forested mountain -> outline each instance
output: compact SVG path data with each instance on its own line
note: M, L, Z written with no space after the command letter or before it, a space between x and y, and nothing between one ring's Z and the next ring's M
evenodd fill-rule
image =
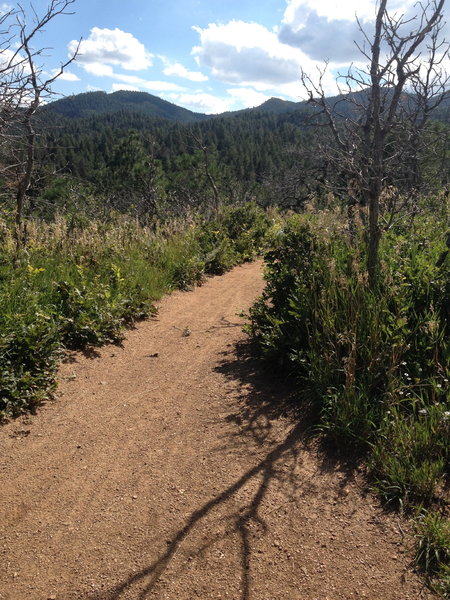
M205 119L208 116L193 112L164 100L158 97L144 92L128 91L123 90L108 94L102 91L89 92L63 98L44 106L43 112L45 116L56 114L70 118L82 118L97 115L111 114L123 111L137 113L151 117L157 117L179 122L193 122Z
M56 115L73 119L123 112L129 112L138 113L150 117L160 118L183 123L202 121L217 116L230 116L250 112L264 112L276 114L281 114L294 111L305 106L304 102L295 103L277 98L271 98L256 108L224 113L220 115L207 115L193 112L148 93L123 90L108 94L102 91L84 93L63 98L48 104L42 110L44 118Z
M347 192L342 175L323 150L334 145L329 130L319 126L317 108L305 102L295 103L273 98L258 107L219 115L202 115L191 112L146 93L124 91L111 94L96 92L65 98L45 106L41 113L41 161L45 166L36 179L36 195L40 194L46 179L45 173L57 173L91 185L96 195L104 195L121 210L145 200L144 212L158 200L179 206L199 206L210 203L218 194L224 202L256 197L263 203L273 202L286 207L299 208L312 195L320 198L330 190ZM447 147L441 147L438 160L429 157L423 162L429 178L440 178L439 185L447 182ZM342 116L355 116L358 104L364 104L364 93L357 96L342 96L329 99L330 107L335 105ZM444 102L438 114L444 121L449 110ZM445 130L447 125L437 125Z
M301 149L311 145L312 130L307 126L311 109L304 103L297 104L276 99L271 99L258 108L212 116L200 115L187 111L148 94L135 92L119 92L107 95L101 91L63 99L46 106L41 115L43 127L43 159L61 174L69 174L92 184L98 189L111 193L111 188L134 189L137 171L143 176L147 166L151 164L152 178L156 177L168 193L183 197L183 202L200 202L200 198L211 193L211 178L215 181L221 194L229 198L239 194L250 195L268 183L275 174L282 180L284 174L300 164L298 154ZM288 203L296 204L298 195L305 197L307 192L298 189Z

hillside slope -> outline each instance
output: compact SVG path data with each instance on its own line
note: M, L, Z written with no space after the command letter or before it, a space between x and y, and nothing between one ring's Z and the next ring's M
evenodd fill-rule
M149 117L162 118L179 122L193 122L205 119L206 115L193 112L164 100L158 97L144 92L120 91L108 94L102 91L96 91L70 96L60 99L45 106L43 113L55 113L63 117L72 119L89 117L95 115L113 114L122 111L141 114Z

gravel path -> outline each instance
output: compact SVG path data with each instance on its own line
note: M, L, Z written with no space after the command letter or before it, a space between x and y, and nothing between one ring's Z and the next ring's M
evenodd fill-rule
M403 600L432 597L409 568L411 543L397 517L384 515L376 501L364 492L361 474L322 454L308 436L308 423L282 410L291 392L286 384L264 373L246 353L240 310L246 310L263 288L260 263L243 265L222 277L212 278L193 292L178 292L162 300L157 318L141 323L129 333L123 347L108 346L87 356L75 355L61 369L58 397L33 416L12 421L0 430L0 600L194 600L335 600L340 599Z

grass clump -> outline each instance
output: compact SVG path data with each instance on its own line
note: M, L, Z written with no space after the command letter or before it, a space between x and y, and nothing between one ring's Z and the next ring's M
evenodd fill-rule
M450 521L437 512L426 512L417 520L417 530L416 534L417 546L414 562L419 569L425 573L432 588L439 593L446 599L450 598Z
M387 504L392 503L401 506L412 506L423 503L430 504L438 490L444 483L448 469L450 430L450 413L444 403L428 406L425 401L417 402L413 410L403 408L401 404L392 406L386 415L378 431L373 447L370 461L375 487Z

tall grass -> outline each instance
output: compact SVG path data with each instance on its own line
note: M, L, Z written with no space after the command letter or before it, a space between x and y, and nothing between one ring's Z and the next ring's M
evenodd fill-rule
M175 221L156 227L144 227L136 220L120 214L110 214L107 221L74 220L60 216L49 223L31 219L27 224L27 244L17 266L13 269L14 247L12 228L5 217L0 223L2 234L0 249L0 417L7 417L35 408L43 399L48 398L54 388L57 363L64 348L81 349L92 343L96 345L122 340L125 324L154 313L153 302L172 289L186 289L201 282L206 274L223 272L240 262L253 258L260 249L271 220L254 203L242 207L223 208L212 221L191 220Z
M450 521L435 512L431 512L425 511L418 519L416 536L417 544L414 561L417 566L425 575L431 587L446 599L450 599Z
M315 399L321 428L337 447L365 455L370 467L373 485L390 506L406 508L436 504L448 497L450 444L450 399L449 395L450 363L450 259L445 257L445 222L429 214L416 217L411 227L393 229L384 236L381 251L382 270L379 288L375 292L369 288L365 267L363 239L350 244L343 233L342 225L318 216L294 216L274 240L272 249L267 255L266 289L262 297L251 309L249 329L264 357L292 374L298 381L299 388Z

